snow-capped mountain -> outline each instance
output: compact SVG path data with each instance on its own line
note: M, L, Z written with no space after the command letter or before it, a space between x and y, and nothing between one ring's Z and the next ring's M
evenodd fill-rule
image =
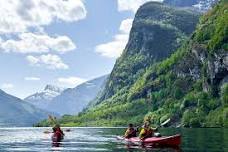
M167 4L180 7L192 7L200 11L203 11L204 12L211 8L215 3L219 1L220 0L166 0L162 1L166 4Z
M47 108L48 104L52 101L53 98L61 94L61 92L65 89L52 85L46 85L46 86L43 91L39 92L36 93L25 98L24 100L34 105L39 108L43 109L48 110Z
M193 5L193 7L200 10L201 11L205 12L211 8L218 0L202 0L198 1L198 3Z
M18 98L8 94L1 90L0 91L0 127L3 126L31 126L35 123L47 118L48 116L48 112L42 110L37 108L31 104L28 103Z
M65 90L58 96L57 96L54 98L53 99L48 106L49 111L53 111L54 112L62 115L67 114L77 114L77 113L82 111L88 104L90 101L94 99L103 88L107 78L107 75L100 77L86 82L81 84L74 88L70 88Z

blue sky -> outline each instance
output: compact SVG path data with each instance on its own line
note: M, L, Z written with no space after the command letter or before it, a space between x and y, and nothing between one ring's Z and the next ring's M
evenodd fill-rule
M0 5L1 20L0 23L0 67L1 71L0 80L0 88L10 94L23 98L33 93L43 89L46 84L52 84L63 87L73 87L85 81L111 72L116 59L121 53L127 42L129 33L135 12L139 6L149 0L47 0L15 0L12 2L9 0L1 0Z

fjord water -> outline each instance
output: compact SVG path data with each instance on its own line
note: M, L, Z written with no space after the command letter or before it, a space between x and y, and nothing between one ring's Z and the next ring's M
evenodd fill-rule
M44 134L43 132L47 130L52 130L49 128L0 128L0 151L13 151L36 152L43 151L41 152L50 151L78 151L82 152L97 151L114 151L119 152L130 151L134 152L147 151L183 151L190 152L195 151L204 152L222 152L228 151L228 129L174 129L170 128L166 129L160 129L160 132L164 135L171 135L177 133L182 133L182 144L180 149L165 148L145 148L138 146L131 146L116 139L116 135L120 135L124 132L124 128L70 128L71 132L65 132L66 136L62 143L57 147L59 145L53 145L51 141L51 134ZM65 130L66 128L62 129Z

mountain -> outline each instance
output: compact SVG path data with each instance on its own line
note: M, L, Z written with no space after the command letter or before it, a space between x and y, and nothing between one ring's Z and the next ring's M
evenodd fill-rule
M101 125L105 126L116 125L126 123L130 116L136 116L141 119L142 119L147 112L146 109L142 114L134 110L141 107L131 107L132 103L127 101L127 94L131 87L137 80L138 78L142 76L150 65L163 60L171 55L191 34L195 28L199 18L199 14L192 11L180 8L176 8L155 2L149 2L140 7L135 16L130 34L129 42L128 43L120 58L118 58L112 71L105 85L105 89L100 94L96 100L96 104L84 112L78 114L84 116L86 122L80 118L66 118L69 120L75 120L79 119L78 122L84 121L82 125L94 126L92 125ZM120 113L124 112L127 110L134 112L127 116L123 114L123 119L113 120L110 122L112 118Z
M159 61L163 60L168 57L188 38L195 28L199 18L199 14L187 9L185 10L181 8L175 8L159 3L153 2L149 2L144 5L140 8L136 14L130 34L130 38L128 43L120 58L116 62L109 79L106 84L105 90L101 96L100 101L106 100L111 97L117 93L123 93L130 88L131 85L144 73L148 66Z
M99 104L75 117L66 119L76 122L75 125L90 126L119 126L131 123L139 124L143 122L143 119L150 119L153 123L158 125L163 122L169 119L171 120L169 125L174 126L197 127L228 127L228 117L228 28L228 4L227 0L223 0L201 18L196 30L188 41L180 43L183 44L170 56L158 56L158 53L166 54L174 43L164 43L165 41L172 42L169 35L170 31L158 34L154 34L157 29L153 28L146 30L147 24L141 24L141 28L137 28L137 21L145 18L147 22L155 22L156 18L161 18L172 23L177 23L180 16L184 18L179 25L179 29L186 26L190 20L184 16L184 13L180 13L172 19L170 13L162 7L170 8L166 6L160 5L156 3L148 3L141 7L137 13L131 32L129 42L122 56L118 59L104 90L103 94ZM138 58L142 59L143 54L147 55L149 59L138 62ZM155 36L160 36L165 39L153 38ZM134 57L133 60L128 60L129 56ZM160 27L171 27L161 24ZM143 36L151 34L147 39ZM161 45L167 46L162 50ZM146 33L136 35L142 31ZM145 46L145 44L149 44L150 48ZM143 14L148 14L147 19ZM164 14L168 14L168 20ZM129 46L135 47L129 49ZM151 37L152 40L148 42ZM139 75L137 71L140 71Z
M78 126L122 126L131 123L138 125L143 123L143 120L150 120L154 125L158 125L167 120L170 120L168 126L199 127L228 127L228 0L221 0L218 4L201 17L197 27L189 25L193 21L197 20L198 15L185 15L189 13L195 14L188 10L178 9L152 2L147 3L140 8L137 13L132 28L127 46L122 55L117 61L114 68L96 105L80 113L76 116L71 116L63 117L59 120L63 125ZM174 39L176 30L181 31L184 35L189 36L184 42L178 40L184 37L180 34ZM179 45L172 45L180 41ZM40 124L47 125L47 121ZM191 30L196 30L191 34ZM192 28L186 28L188 25Z
M38 122L42 120L43 119L47 118L48 114L45 112L24 101L20 99L10 95L1 90L0 91L0 126L32 126L33 124Z
M39 108L43 109L48 110L48 105L52 100L55 97L61 94L61 92L65 89L61 88L60 88L56 86L50 85L46 85L48 86L45 86L44 90L40 92L38 92L25 98L24 100L30 103Z
M77 114L77 113L82 111L89 103L90 101L94 99L102 88L107 78L107 75L100 77L86 82L74 88L70 88L65 90L59 95L52 99L50 103L47 108L48 109L54 112L58 113L62 115L67 114Z
M228 127L228 45L228 0L223 0L210 11L209 11L201 18L196 30L191 37L190 40L185 43L169 58L155 65L150 66L143 76L139 78L130 90L128 94L128 100L133 102L139 100L144 101L150 105L151 105L149 111L144 118L147 119L152 118L155 123L159 124L169 118L171 118L171 125L175 126L198 127Z
M171 6L186 7L192 7L200 11L203 11L204 12L208 10L219 1L217 0L164 0L163 2L166 4L173 5Z

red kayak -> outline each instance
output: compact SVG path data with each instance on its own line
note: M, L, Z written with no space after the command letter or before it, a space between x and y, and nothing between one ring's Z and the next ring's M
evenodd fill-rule
M124 141L129 142L137 144L147 144L157 146L169 146L176 147L180 145L181 143L181 135L179 134L171 136L154 137L147 138L143 140L141 140L141 139L137 137L129 138L129 139L121 137L118 137L118 139L122 140L126 140Z

